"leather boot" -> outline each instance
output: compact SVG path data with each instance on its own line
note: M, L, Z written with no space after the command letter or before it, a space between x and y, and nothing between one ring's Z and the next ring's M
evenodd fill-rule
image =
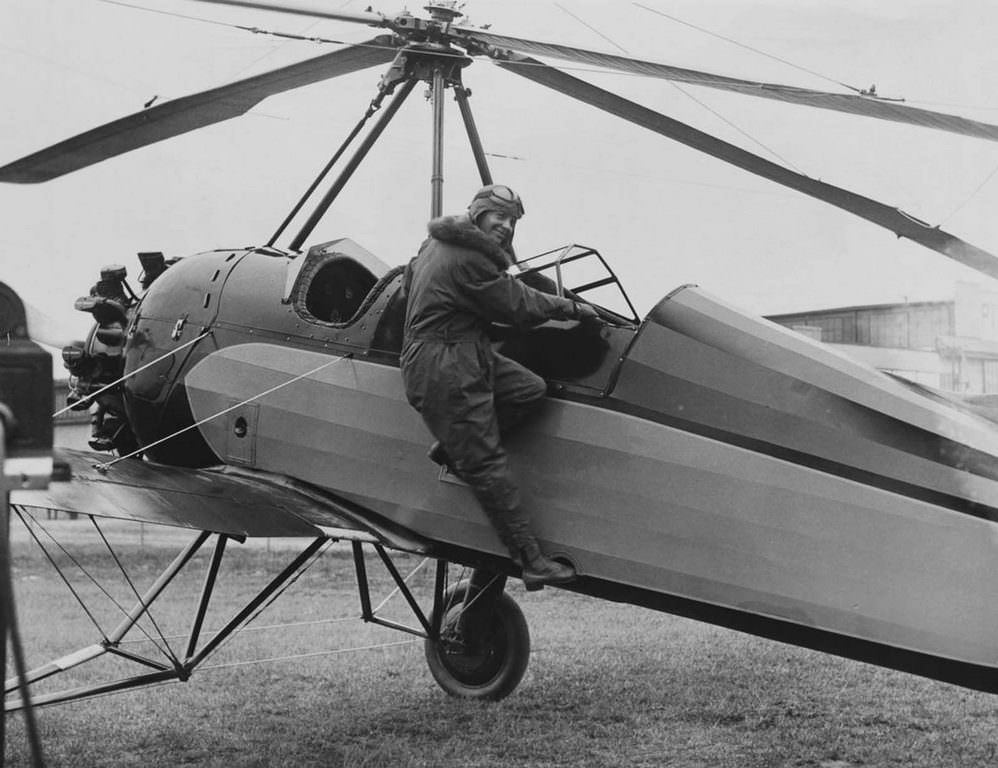
M531 535L530 540L520 546L520 563L522 571L522 580L526 589L530 591L541 590L545 584L557 585L574 581L576 574L573 568L548 558L543 555L535 539Z
M440 441L436 441L431 446L427 454L428 458L435 463L446 468L453 474L457 474L456 470L449 455Z
M577 577L574 569L544 556L525 519L519 518L509 522L510 536L511 541L508 545L513 560L521 567L522 573L521 577L525 587L529 591L541 590L545 584L555 585L571 582Z
M504 478L490 482L471 484L478 500L512 559L522 570L522 579L527 590L532 591L539 590L546 584L562 584L574 580L576 576L574 569L552 560L544 556L531 530L529 519L520 506L519 495L514 485Z

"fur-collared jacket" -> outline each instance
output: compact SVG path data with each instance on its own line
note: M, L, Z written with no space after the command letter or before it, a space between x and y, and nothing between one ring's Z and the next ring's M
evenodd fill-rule
M525 328L552 319L575 319L579 315L574 301L538 291L515 279L506 271L515 261L513 255L495 243L465 215L441 217L428 222L428 237L421 246L418 254L407 267L404 283L407 300L405 328L406 345L415 340L448 342L461 341L487 342L486 326L493 321Z

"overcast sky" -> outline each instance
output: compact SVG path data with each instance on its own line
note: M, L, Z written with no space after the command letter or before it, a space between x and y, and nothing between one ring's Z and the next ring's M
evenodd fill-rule
M950 298L957 280L992 281L885 230L537 86L482 60L464 73L476 119L496 178L520 190L528 210L516 233L520 257L573 242L597 247L617 271L642 314L675 286L691 282L753 312L768 313L867 303ZM375 95L380 67L268 99L246 116L170 140L40 185L0 185L0 278L83 336L88 319L70 309L107 263L123 263L138 277L137 250L162 250L169 256L264 243ZM471 24L491 24L494 32L580 46L740 77L839 91L841 82L902 98L915 105L998 123L998 4L984 0L642 0L659 14L623 0L469 0L464 7ZM134 0L167 13L154 13L95 0L4 0L0 8L0 164L137 110L154 95L162 102L334 49L328 45L283 40L233 29L228 23L357 42L377 34L366 27L175 0ZM801 172L897 207L998 254L998 144L920 129L620 74L602 74L551 62L581 77ZM390 264L405 263L422 237L429 212L431 107L418 88L309 242L349 235ZM445 209L460 211L479 183L454 102L447 98ZM399 5L359 0L329 6L395 12Z

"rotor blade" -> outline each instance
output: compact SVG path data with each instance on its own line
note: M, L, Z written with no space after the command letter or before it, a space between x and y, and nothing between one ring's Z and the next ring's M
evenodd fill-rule
M468 39L526 54L539 55L670 80L790 103L931 128L998 142L998 126L948 114L931 111L868 95L833 93L777 84L751 81L610 54L554 44L492 34L478 30L457 28L456 32Z
M266 97L334 77L392 61L400 44L387 34L333 52L209 90L165 102L72 137L0 168L0 182L35 183L48 180L156 142L244 114Z
M385 17L380 14L372 12L347 12L329 9L328 4L314 1L300 0L293 6L247 0L197 0L197 2L244 7L259 10L265 10L294 15L302 15L333 20L353 22L367 24L371 26L386 26Z
M841 188L805 176L701 131L569 75L529 57L507 52L496 61L498 65L531 80L755 174L828 203L865 219L992 277L998 278L998 260L995 256L940 229L929 225L896 208Z

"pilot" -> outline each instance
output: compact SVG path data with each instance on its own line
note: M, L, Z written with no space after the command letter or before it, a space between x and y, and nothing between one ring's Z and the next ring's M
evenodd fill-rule
M524 328L552 319L596 319L598 313L589 305L535 290L514 279L506 270L516 262L511 242L517 221L525 212L519 196L507 186L490 184L477 191L466 214L436 218L428 223L428 237L407 267L404 280L407 303L401 369L408 401L418 410L437 441L431 449L429 458L452 467L468 484L513 559L522 569L522 579L529 590L574 580L574 569L544 557L532 532L529 518L522 508L519 489L511 477L501 436L537 406L547 391L543 378L494 351L486 331L491 321Z

